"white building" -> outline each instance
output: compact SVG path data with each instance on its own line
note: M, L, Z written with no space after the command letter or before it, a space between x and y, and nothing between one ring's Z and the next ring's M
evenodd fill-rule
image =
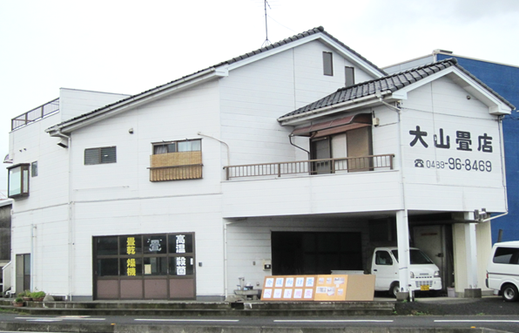
M507 212L500 116L510 113L514 107L450 60L390 76L323 30L317 28L133 96L61 90L58 110L16 127L11 131L9 196L14 198L12 221L12 258L19 268L14 281L17 290L28 288L76 299L222 299L233 293L241 277L260 289L265 275L329 273L333 270L363 270L371 247L395 243L404 254L412 243L429 252L443 270L445 285L455 284L457 292L484 287L484 265L478 260L490 250L490 223L475 221L474 210L496 213ZM409 256L401 257L401 290L407 290Z

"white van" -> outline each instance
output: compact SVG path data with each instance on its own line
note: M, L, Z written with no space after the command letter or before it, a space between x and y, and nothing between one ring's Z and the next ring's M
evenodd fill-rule
M494 243L489 261L487 265L486 286L489 288L497 290L504 300L509 302L518 300L519 296L518 292L519 284L519 241L512 241L508 242Z
M399 285L398 247L377 247L373 253L371 263L371 274L376 275L375 284L375 291L387 291L394 296L400 290ZM409 281L411 290L416 291L428 291L432 290L437 291L442 289L442 284L440 274L440 270L426 254L417 248L410 248L410 277Z

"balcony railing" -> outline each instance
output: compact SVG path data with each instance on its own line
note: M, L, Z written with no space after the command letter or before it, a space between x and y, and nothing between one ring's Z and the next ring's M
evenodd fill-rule
M256 164L240 165L228 166L224 167L226 174L226 179L242 177L275 176L280 177L283 175L306 174L311 174L309 175L342 172L373 171L377 169L383 169L392 170L394 154L386 154L382 155L373 155L361 157L334 158L287 162L280 162Z
M59 98L51 101L45 104L31 110L17 117L12 119L11 130L19 128L35 121L53 113L59 111Z

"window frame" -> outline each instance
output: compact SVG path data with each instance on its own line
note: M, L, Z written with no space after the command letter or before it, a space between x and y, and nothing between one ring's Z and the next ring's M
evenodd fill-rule
M333 76L333 53L328 51L323 51L322 55L323 59L323 75L328 76Z
M38 175L38 161L35 161L31 163L31 173L30 171L31 177L37 177Z
M84 153L84 165L93 165L106 164L117 163L117 151L116 146L104 146L106 147L85 148ZM103 158L103 152L107 152L105 151L110 150L113 149L113 159L111 158L107 160ZM93 159L94 155L89 156L89 158L87 158L87 152L96 152L95 160Z
M185 139L181 140L176 140L157 142L153 142L152 145L152 154L154 155L158 155L162 154L179 152L194 151L202 151L202 140L200 139ZM180 147L182 143L191 142L195 142L197 141L198 143L198 149L184 150L183 151ZM156 153L158 152L156 152L158 147L165 147L165 151L163 152Z
M30 182L30 176L29 178L30 170L30 163L21 163L7 168L8 170L8 198L16 198L27 197L29 196ZM13 180L17 184L20 186L17 188L13 188ZM16 175L13 173L18 169L21 171ZM12 193L13 189L19 190L15 193ZM13 179L15 176L20 178L18 179Z
M355 85L355 74L354 67L350 66L345 66L345 87L349 87Z

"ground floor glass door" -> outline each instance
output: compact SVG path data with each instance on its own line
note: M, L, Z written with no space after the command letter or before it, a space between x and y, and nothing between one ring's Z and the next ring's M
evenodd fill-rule
M16 294L21 293L26 290L31 290L31 254L16 254L16 267L15 265L16 272Z

